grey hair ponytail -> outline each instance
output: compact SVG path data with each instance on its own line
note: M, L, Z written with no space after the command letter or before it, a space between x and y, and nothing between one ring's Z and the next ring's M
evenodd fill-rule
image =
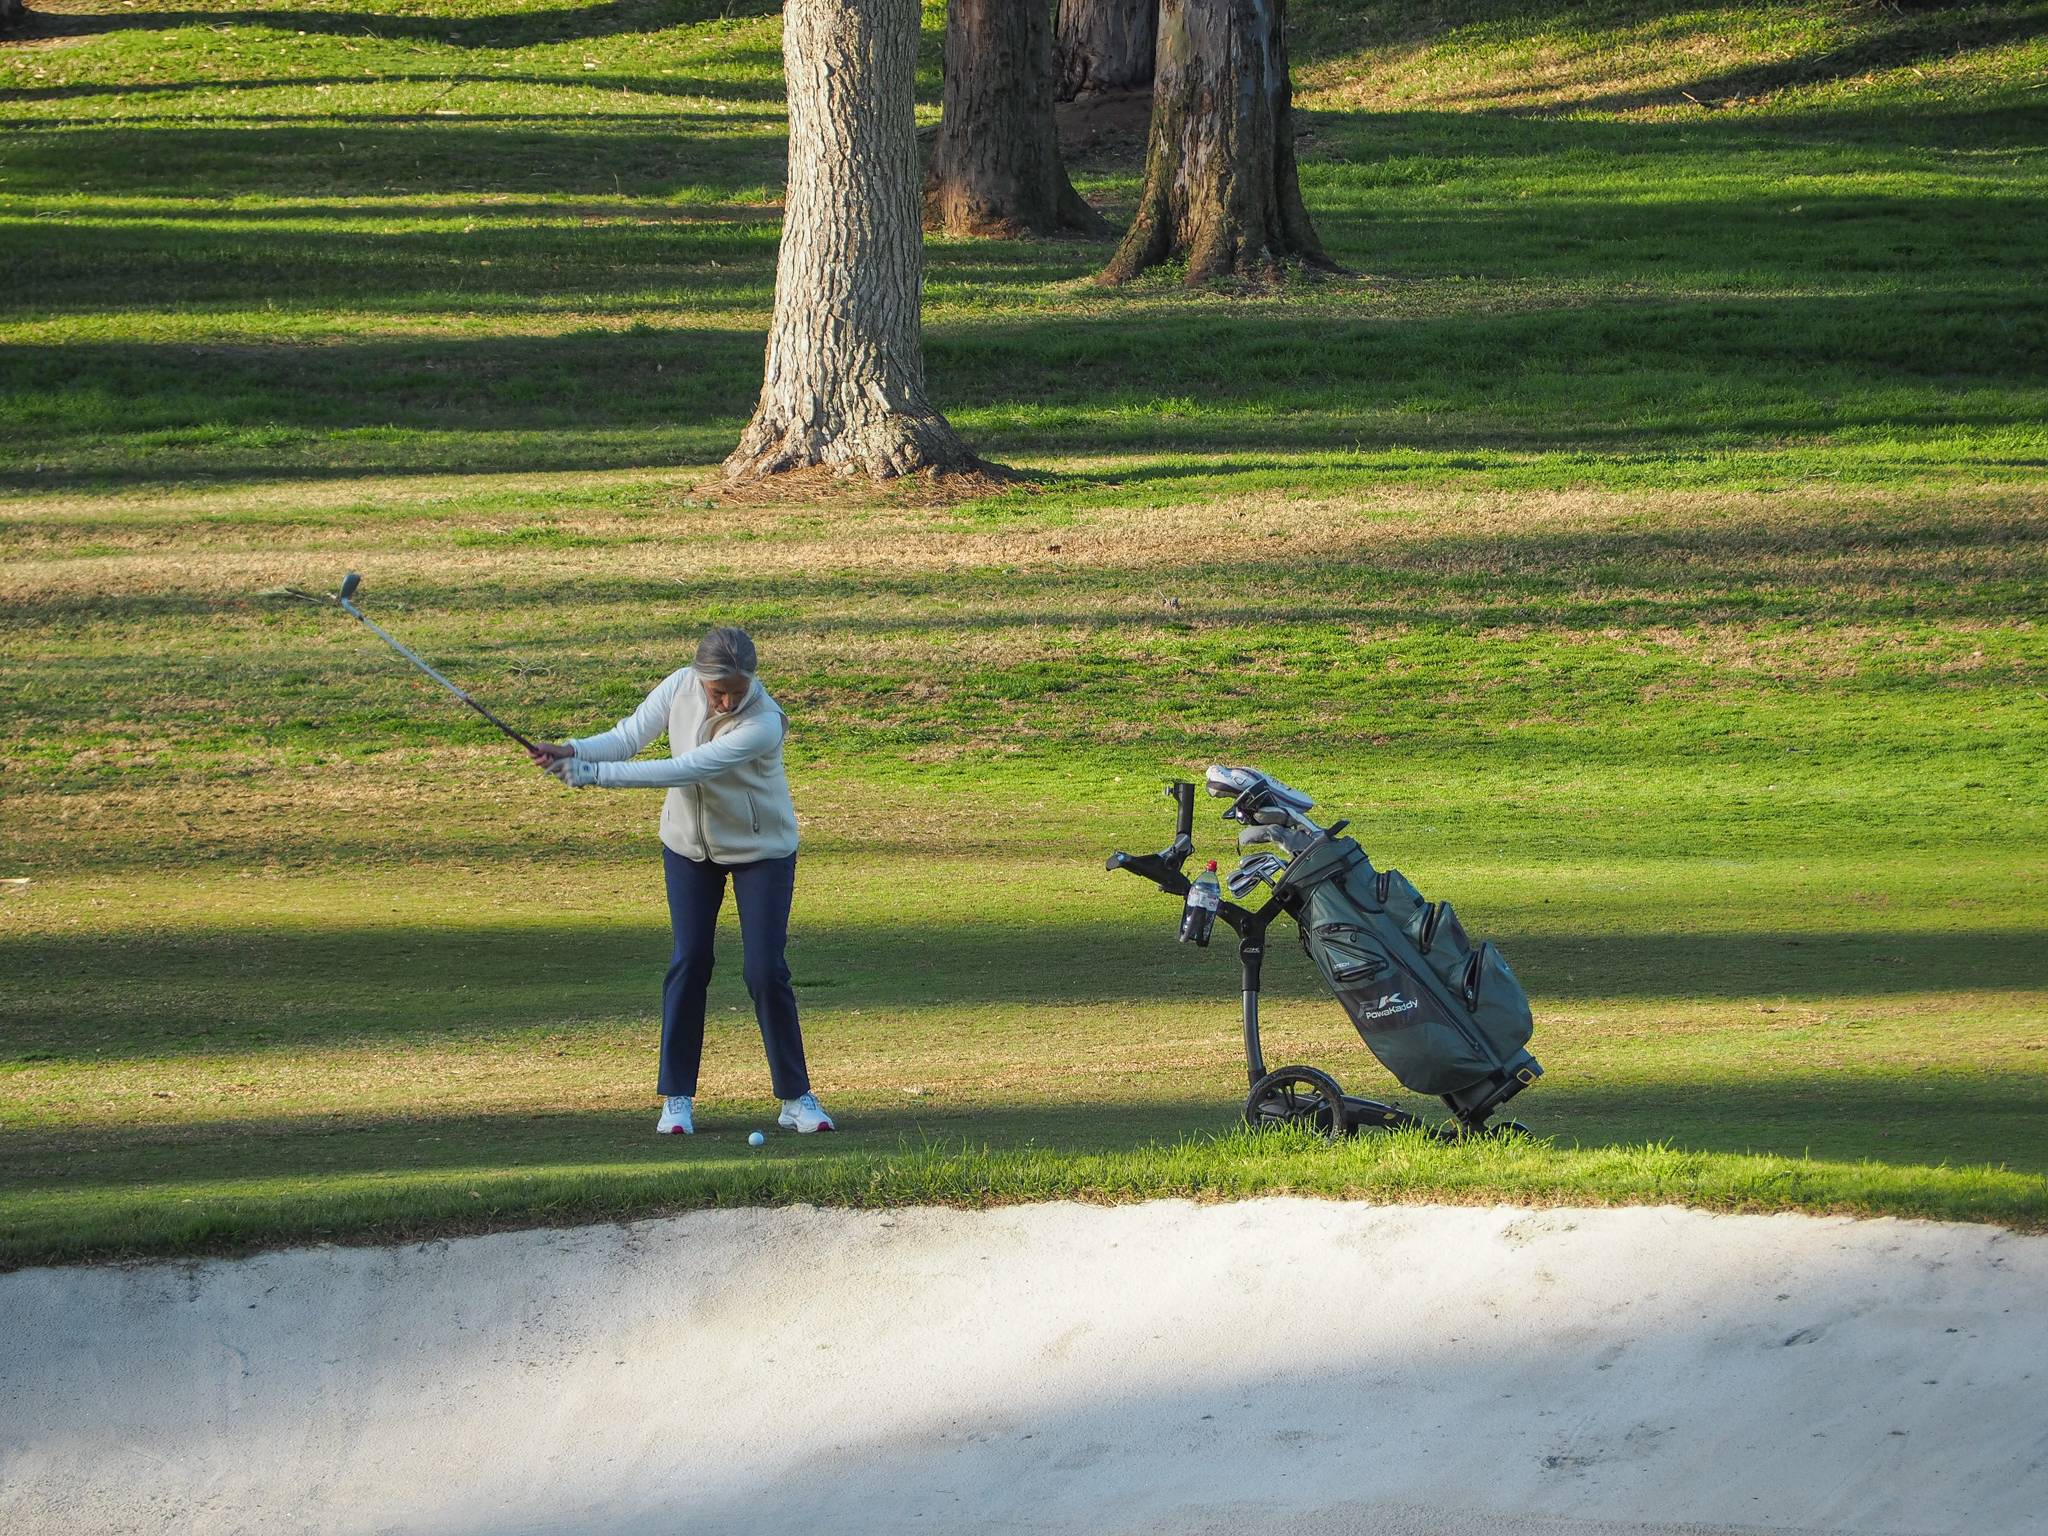
M699 641L692 664L700 679L713 680L737 676L752 678L757 673L758 659L756 645L743 629L732 626L721 626L710 631Z

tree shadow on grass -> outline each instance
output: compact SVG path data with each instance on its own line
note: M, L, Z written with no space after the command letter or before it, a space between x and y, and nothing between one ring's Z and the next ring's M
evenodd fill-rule
M1707 113L1676 120L1619 120L1505 108L1370 111L1296 107L1296 116L1314 146L1303 156L1303 174L1317 190L1310 205L1320 224L1325 202L1346 186L1399 189L1478 181L1513 171L1518 163L1539 177L1563 167L1640 173L1648 167L1676 186L1697 179L1703 199L1724 204L1729 176L1776 163L1789 154L1855 153L1872 172L1886 166L1922 170L1926 149L1972 144L2023 152L2038 139L2040 108L2022 102L1963 98L1944 102L1839 102L1822 111L1796 114Z
M816 1162L934 1153L967 1156L1040 1149L1057 1154L1119 1154L1233 1133L1242 1127L1243 1084L1213 1077L1198 1085L1166 1079L1131 1080L1118 1096L1034 1104L981 1097L945 1106L869 1103L830 1094L844 1125L833 1137L799 1140L773 1127L774 1101L765 1088L734 1103L700 1099L697 1136L686 1139L651 1135L655 1095L634 1111L330 1114L0 1133L0 1192L134 1192L140 1200L161 1202L165 1185L215 1185L209 1200L317 1200L317 1183L368 1176L429 1176L593 1180L643 1208L664 1198L692 1204L692 1181L746 1163L770 1194L789 1155ZM1680 1151L1870 1162L1892 1166L2001 1165L2026 1174L2048 1170L2048 1134L2040 1119L2041 1077L1951 1074L1918 1078L1851 1069L1819 1075L1772 1075L1736 1080L1577 1085L1556 1066L1509 1111L1562 1150L1663 1144ZM1449 1118L1440 1103L1401 1091L1355 1043L1314 1056L1350 1093L1400 1103L1433 1124ZM774 1138L770 1152L751 1154L744 1137L762 1127Z
M989 591L986 572L745 573L748 542L702 544L696 570L577 577L575 603L606 612L607 642L621 649L672 643L678 609L743 611L763 636L839 636L1029 628L1048 634L1088 630L1102 643L1062 640L1069 676L1034 675L1009 666L986 676L1020 703L1053 685L1080 686L1136 665L1121 636L1160 630L1147 643L1165 663L1234 668L1287 626L1525 624L1568 633L1616 624L1670 626L1741 617L2011 617L2015 590L2042 579L2048 516L2024 487L1957 500L1936 492L1879 515L1773 500L1756 519L1670 519L1650 528L1614 524L1470 531L1419 520L1347 552L1193 557L1158 579L1200 599L1183 613L1130 604L1131 569L1097 562L1005 569L1000 594ZM525 633L482 639L491 618L564 598L560 577L507 574L487 585L418 575L381 593L388 611L405 613L415 640L475 683L492 676L515 687L507 663L531 658L536 639ZM23 625L91 620L118 628L276 610L275 600L162 590L14 596L12 610ZM161 682L165 660L142 655L44 660L86 720L102 720L107 699ZM357 698L380 672L322 656L299 697L307 709L330 709ZM915 663L895 679L878 663L871 691L882 708L894 686L928 688L932 680ZM944 680L950 690L970 690L978 681L971 668ZM83 538L95 531L66 514L64 526ZM799 698L807 680L784 680Z
M752 119L695 110L507 121L409 116L161 125L139 128L87 119L67 126L17 118L7 152L11 192L75 194L87 184L95 196L344 198L465 193L512 195L732 198L784 179L783 136ZM14 238L61 254L73 237L65 223L53 220L15 230Z
M488 226L539 225L577 219L589 230L615 225L628 228L668 225L749 227L780 224L782 209L771 203L718 203L599 200L572 201L535 198L523 201L450 197L442 199L392 198L229 206L221 203L109 205L92 209L91 220L97 228L116 231L127 225L218 225L234 227L273 224L417 224L438 220ZM413 238L418 229L388 230L384 238Z
M927 346L933 394L958 416L989 412L976 444L992 458L1146 452L1195 456L1200 474L1253 450L1438 456L1579 455L1586 465L1795 445L1892 433L2015 429L2048 344L2048 318L2026 293L1989 288L1894 295L1585 304L1408 319L1186 313L1077 328L1063 317L934 327ZM19 417L16 457L0 484L24 490L195 477L326 477L403 470L562 470L714 456L759 383L761 333L641 327L546 336L418 337L231 345L99 342L0 348L0 386L31 405ZM774 247L761 228L708 225L596 231L433 231L401 240L281 230L262 240L276 260L241 266L247 233L227 230L183 242L196 302L231 303L265 272L397 314L453 309L510 316L598 305L626 270L642 305L766 306ZM113 240L80 257L47 302L61 311L93 276L139 282L160 251L147 241ZM120 456L66 464L74 445L107 442L106 400L121 401ZM2018 469L2040 455L1978 448L1970 462ZM272 457L254 457L241 432L274 446Z
M1833 14L1828 45L1696 75L1675 85L1596 94L1562 103L1554 110L1616 112L1646 107L1707 103L1847 80L1867 74L1942 62L1961 52L2009 47L2048 35L2048 17L2037 7L1923 3L1845 8ZM1598 36L1610 47L1634 40L1658 43L1668 57L1683 57L1690 42L1752 25L1755 13L1748 8L1704 7L1686 0L1655 0L1621 6L1601 0L1526 0L1507 6L1455 2L1430 8L1421 25L1407 8L1358 15L1342 7L1295 18L1289 50L1297 67L1355 55L1363 49L1411 49L1477 34L1485 43L1566 44L1575 37ZM1497 101L1550 90L1549 85L1504 86L1496 82L1447 100Z
M1917 12L1894 6L1880 18L1873 7L1852 37L1829 48L1771 60L1754 60L1732 68L1696 76L1682 85L1595 93L1553 109L1574 112L1621 112L1691 102L1707 106L1854 79L1865 74L1946 62L1962 52L1997 49L2032 42L2048 35L2048 13L2037 6L2018 8L1936 5Z
M10 983L5 1013L9 1058L20 1065L300 1049L387 1040L424 1042L489 1034L576 1036L591 1021L643 1016L667 958L668 938L650 913L647 923L584 924L445 922L431 927L342 923L126 935L120 941L26 934L0 941ZM934 1020L988 1006L1104 1007L1166 1003L1212 1007L1224 1027L1235 1016L1236 958L1220 949L1194 957L1161 939L1171 914L1133 888L1131 915L1110 923L1017 926L999 916L872 925L798 919L790 953L798 995L808 1009L895 1012ZM1621 933L1488 932L1535 998L1537 1010L1605 1001L1762 1002L1791 1007L1927 993L2048 989L2048 936L2034 929L1804 931L1785 927L1751 931L1702 929ZM1287 931L1267 980L1273 1001L1325 1000L1333 1034L1350 1035L1343 1013L1322 992ZM977 877L964 865L953 890L937 876L928 893L943 910L973 910ZM731 1011L745 1004L735 975L721 973L713 1006ZM1757 1018L1757 1029L1785 1027L1793 1020Z
M1122 1151L1230 1126L1228 1102L1173 1091L1127 1103L961 1103L934 1108L912 1102L847 1109L845 1097L827 1094L846 1123L831 1137L799 1141L773 1124L778 1105L767 1087L764 1067L758 1089L731 1101L700 1098L696 1134L688 1140L651 1135L658 1099L650 1085L644 1110L591 1113L541 1110L474 1114L336 1114L0 1134L0 1189L29 1183L52 1188L90 1187L148 1177L189 1179L330 1176L382 1171L458 1171L480 1167L522 1167L538 1172L593 1164L658 1172L702 1161L748 1156L747 1133L760 1128L774 1134L777 1151L824 1159L901 1151L975 1152L1037 1145L1073 1151Z
M94 283L132 284L148 273L177 286L184 311L245 310L267 285L284 282L292 292L320 294L320 303L392 320L451 311L512 324L538 316L602 310L636 290L640 306L663 311L665 324L621 331L589 324L563 336L444 337L198 342L160 347L78 342L52 347L0 347L0 379L41 361L53 378L74 377L84 386L108 368L128 375L122 389L145 408L154 385L204 367L232 398L249 389L295 390L297 370L315 369L361 413L381 404L358 363L378 370L402 352L428 365L470 371L483 383L536 366L551 352L595 375L601 364L587 349L609 345L627 356L660 344L682 352L724 345L730 330L706 333L676 322L694 311L750 308L770 302L779 231L768 221L615 217L594 223L565 211L539 227L421 213L439 225L386 234L360 228L184 226L174 234L131 223L96 232L91 250L54 262L44 316L150 312L151 305L92 299ZM318 406L304 398L282 420Z
M1764 1154L1898 1164L2001 1165L2026 1173L2048 1174L2048 1072L1980 1074L1958 1066L1898 1072L1881 1059L1850 1060L1826 1073L1733 1070L1733 1080L1578 1084L1570 1080L1570 1065L1552 1060L1553 1073L1516 1100L1509 1111L1564 1146L1666 1144L1685 1151ZM1847 1032L1844 1052L1854 1057L1854 1032Z
M723 18L770 16L780 10L779 0L608 0L598 4L515 11L491 15L439 15L356 9L333 11L272 8L114 10L86 12L34 11L16 37L54 37L137 31L263 29L294 34L357 36L400 42L426 42L476 49L515 49L625 35L652 34Z
M1152 452L1201 460L1143 474L1226 474L1257 451L1435 454L1435 468L1489 469L1489 455L1577 455L1596 464L1788 447L1839 436L2001 431L2027 421L2048 323L2030 284L2048 201L2016 195L1624 199L1495 197L1479 209L1444 201L1392 218L1374 200L1438 151L1461 160L1623 155L1683 174L1757 142L1764 129L1513 122L1494 114L1333 115L1374 141L1322 218L1339 254L1349 240L1389 282L1476 273L1502 286L1437 314L1355 301L1120 306L1089 317L1011 311L936 318L926 341L933 392L993 458ZM32 404L0 483L23 489L148 483L169 477L320 478L376 473L593 468L717 457L758 389L760 339L731 334L700 356L689 333L211 347L109 343L0 350L0 383ZM21 220L0 230L0 255L39 278L21 297L38 315L245 308L258 293L311 313L342 303L390 316L461 314L510 323L541 315L713 307L765 314L772 289L773 227L641 222L623 205L618 218L580 230L519 227L478 207L475 230L257 229L114 217L87 239L62 222ZM648 198L720 184L733 196L781 173L758 137L610 128L587 132L341 125L22 134L11 150L21 186L229 196L267 185L341 209L354 188L388 208L408 187L435 196L465 188ZM1010 292L1022 306L1096 259L1056 244L935 246L928 290L938 298ZM1836 127L1900 147L1934 130L1993 144L2022 142L2015 116L1929 120L1851 112ZM1956 448L1972 464L2006 473L2040 468L2039 454ZM120 437L107 438L107 400L121 401ZM93 464L66 463L79 442L99 444ZM693 365L654 377L681 350Z
M114 98L123 101L226 92L248 93L275 90L306 93L324 87L360 88L372 83L385 90L408 84L439 90L434 105L460 109L462 98L451 94L469 85L498 89L519 86L586 92L595 89L664 98L676 97L730 99L771 105L780 120L783 94L777 85L721 76L624 74L614 71L553 75L493 70L487 74L432 70L398 79L387 76L369 82L363 74L214 78L143 82L77 82L48 86L10 86L1 105L17 107L36 103ZM312 118L328 131L345 131L359 123L428 122L436 114L425 108L387 113L290 111L280 115L245 111L235 116L201 107L207 125L241 121L288 127L292 118ZM597 114L565 108L560 111L459 112L466 122L647 122L647 112ZM104 118L54 118L38 114L18 119L18 126L38 128L93 128L118 132L137 131ZM712 120L731 125L731 114L661 110L661 124ZM151 127L150 137L167 130Z

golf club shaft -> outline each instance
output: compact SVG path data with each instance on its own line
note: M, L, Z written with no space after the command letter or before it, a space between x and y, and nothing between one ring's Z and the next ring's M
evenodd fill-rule
M443 675L394 636L370 619L346 598L335 598L337 604L385 641L394 650L509 737L531 752L537 750L533 742L500 719L491 711Z

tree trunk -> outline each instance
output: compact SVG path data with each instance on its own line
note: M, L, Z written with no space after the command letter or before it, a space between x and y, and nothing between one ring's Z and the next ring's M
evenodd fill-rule
M0 28L9 28L21 24L26 18L26 9L25 0L0 0Z
M1110 226L1072 187L1060 152L1053 114L1050 0L947 0L942 120L924 185L924 227L956 235L1017 238L1066 230L1106 237Z
M977 461L926 398L919 315L922 252L913 105L919 0L788 0L784 13L784 56L789 119L789 166L774 308L757 411L725 465L726 478L736 479L821 464L882 479L923 469L966 469Z
M1185 253L1188 284L1193 286L1227 274L1273 276L1289 261L1337 271L1323 250L1299 193L1284 33L1284 0L1162 0L1145 179L1134 222L1099 282L1115 283Z
M1055 34L1055 60L1058 100L1066 101L1088 91L1141 89L1152 84L1160 0L1059 0Z

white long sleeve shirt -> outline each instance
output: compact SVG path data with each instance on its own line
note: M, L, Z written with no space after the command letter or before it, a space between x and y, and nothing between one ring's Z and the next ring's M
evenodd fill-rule
M568 742L578 760L595 765L597 785L609 788L652 787L668 789L660 822L663 844L685 857L732 864L786 856L797 848L797 824L782 758L788 722L780 707L756 679L738 708L725 715L713 714L693 667L684 667L666 677L632 713L606 732ZM666 731L669 756L630 761Z

